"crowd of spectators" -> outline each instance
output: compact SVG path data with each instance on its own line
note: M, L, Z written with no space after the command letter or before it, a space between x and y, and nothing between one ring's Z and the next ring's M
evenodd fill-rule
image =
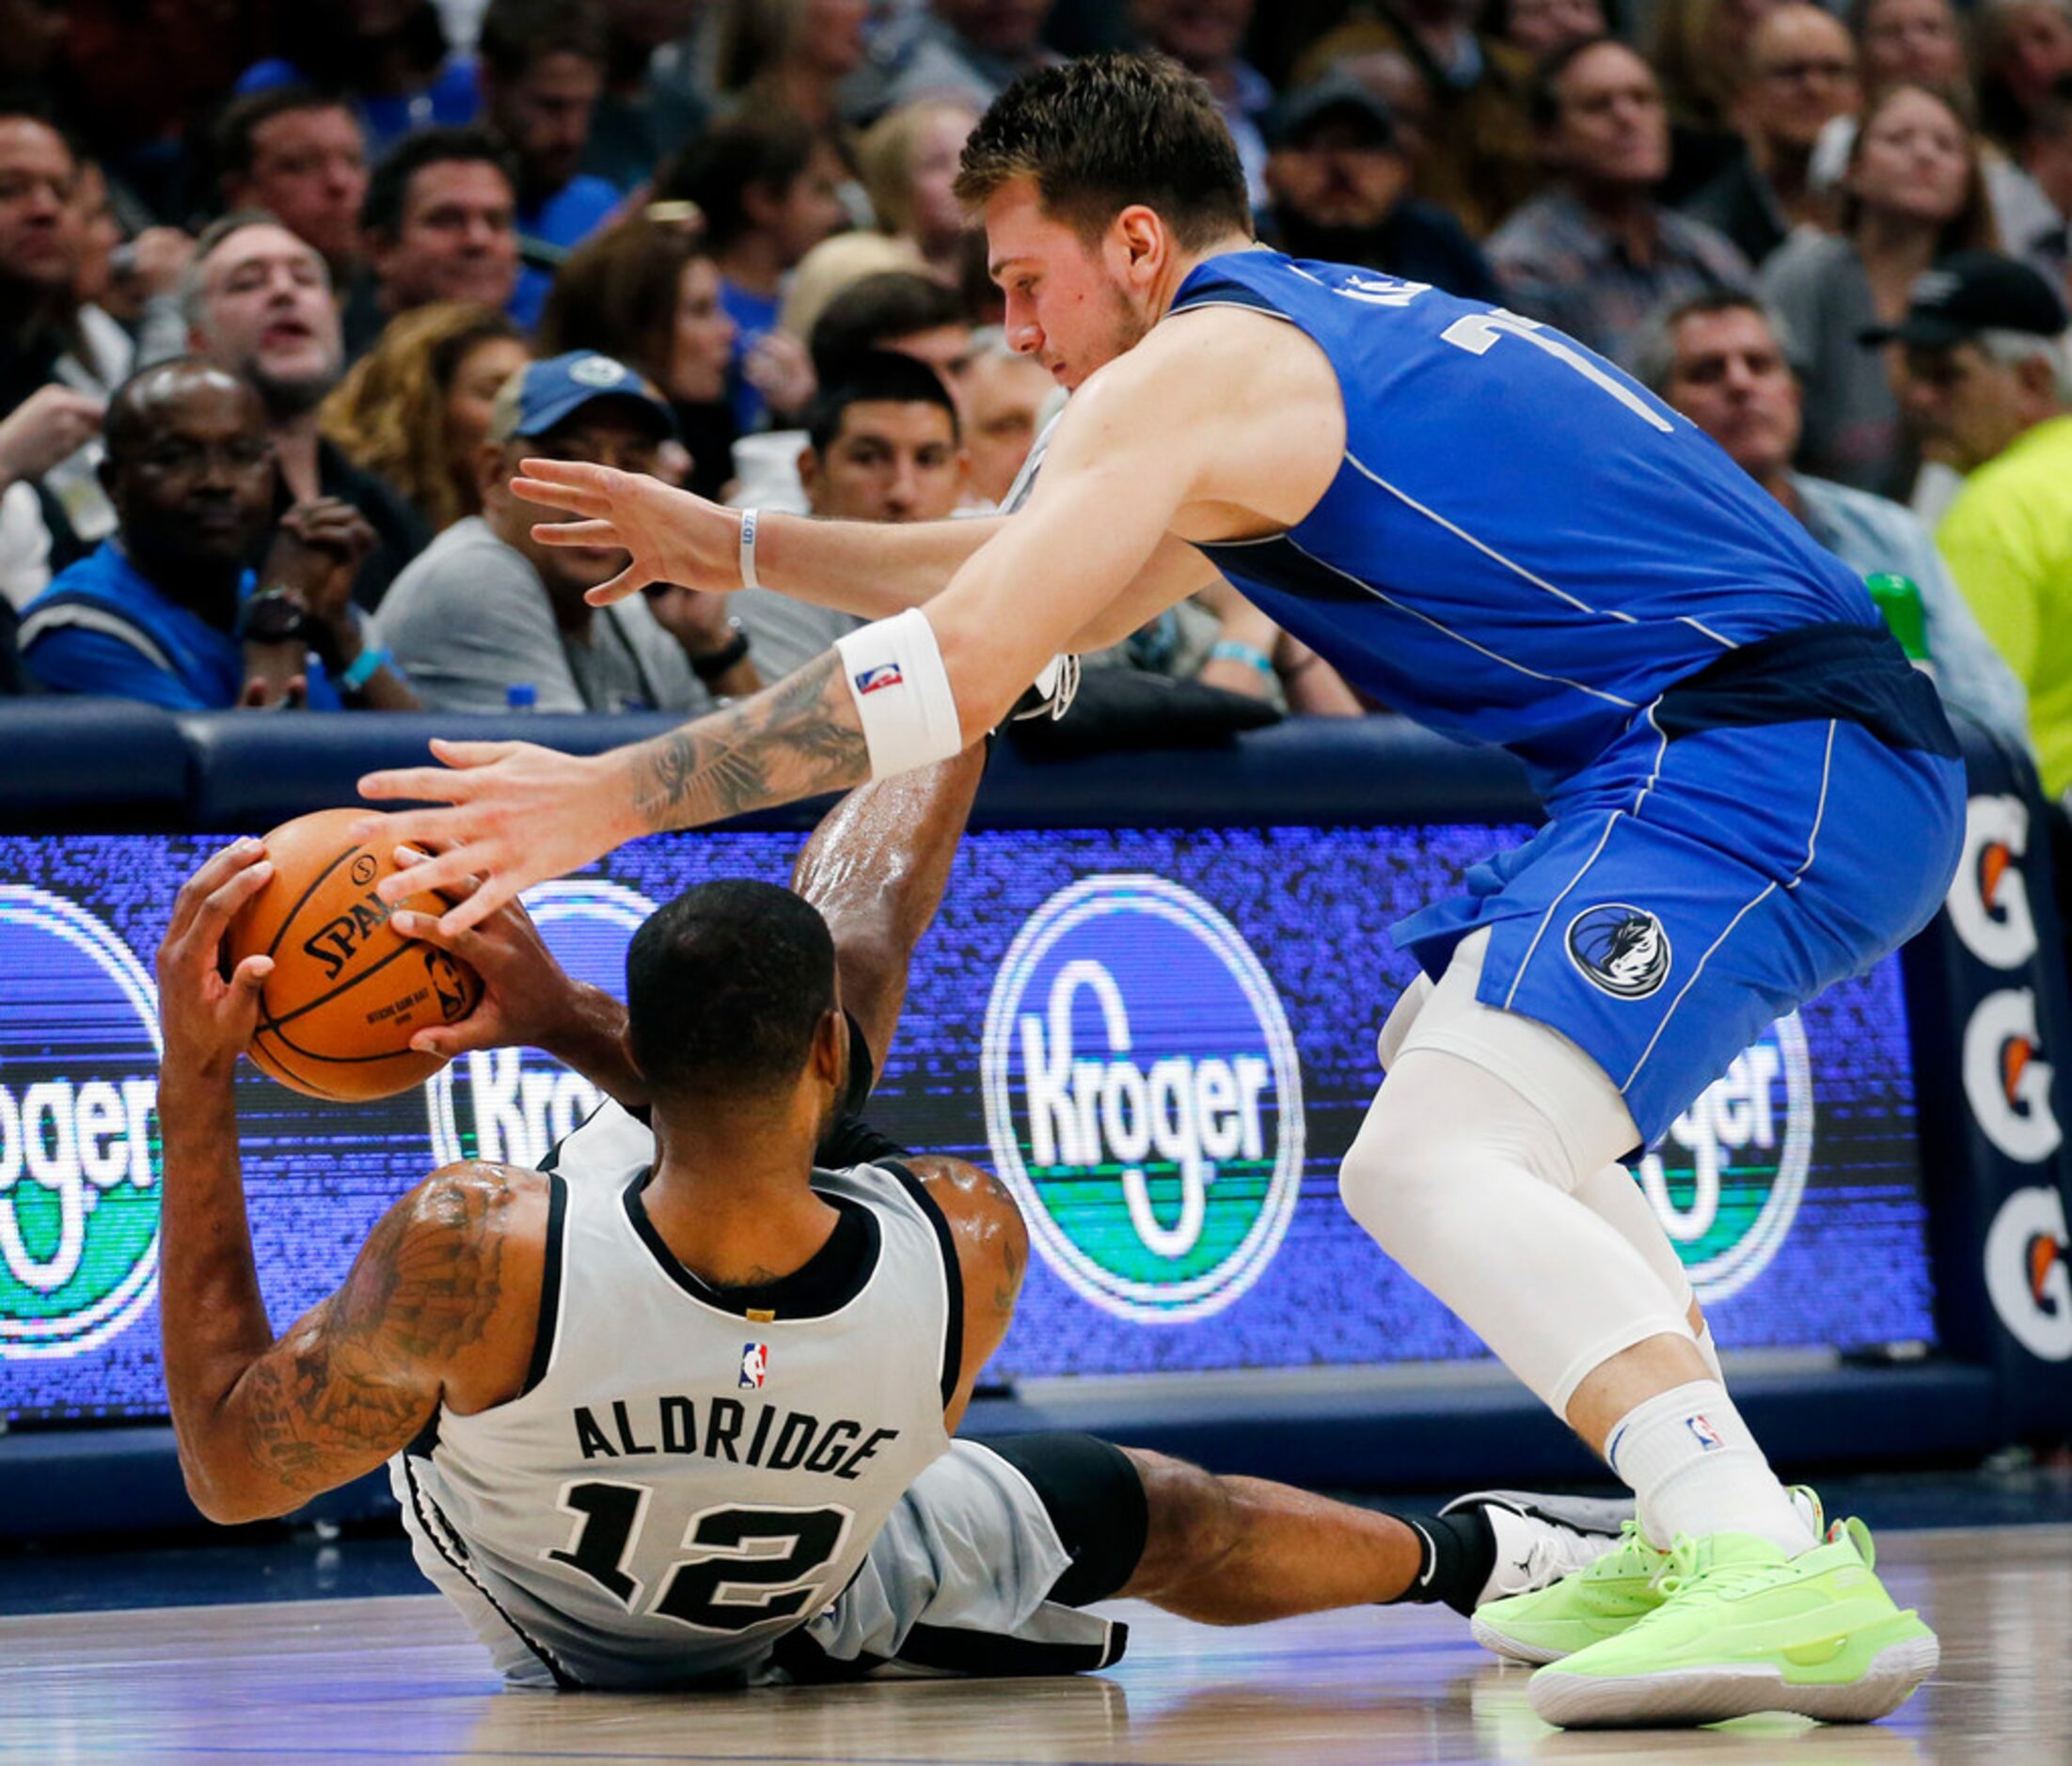
M527 450L655 472L713 499L873 523L941 519L1000 507L1065 397L1017 346L952 183L964 136L1008 81L1063 56L1118 47L1160 51L1206 82L1237 143L1264 243L1430 285L1556 327L1621 366L1714 439L1824 545L1865 576L1896 572L1919 585L1938 678L1952 707L2038 754L2051 791L2072 788L2072 354L2065 309L2072 189L2072 0L33 0L0 33L0 692L108 693L179 708L696 710L780 676L846 628L845 617L757 591L716 597L665 585L605 611L581 599L613 557L540 546L508 481ZM1188 678L1248 702L1326 716L1376 711L1233 593L1178 608L1089 669Z

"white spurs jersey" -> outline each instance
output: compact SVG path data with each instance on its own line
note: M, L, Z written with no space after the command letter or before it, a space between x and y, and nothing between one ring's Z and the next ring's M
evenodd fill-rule
M947 1223L910 1175L870 1164L814 1175L814 1186L843 1216L826 1249L797 1273L747 1295L716 1293L672 1257L641 1205L655 1142L646 1126L609 1103L549 1155L550 1221L537 1342L524 1391L510 1401L467 1417L441 1410L422 1436L391 1462L391 1478L421 1569L465 1613L507 1677L526 1685L602 1687L738 1680L758 1671L776 1639L811 1619L844 1589L902 1492L949 1445L943 1419L961 1353L962 1294Z

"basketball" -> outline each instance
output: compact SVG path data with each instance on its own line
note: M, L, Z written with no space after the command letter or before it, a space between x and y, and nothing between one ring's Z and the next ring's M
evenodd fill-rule
M263 1073L300 1093L337 1101L387 1097L419 1084L444 1064L441 1058L408 1048L413 1033L465 1018L482 997L477 973L441 949L399 937L388 924L393 908L379 898L375 887L397 867L379 843L356 843L348 830L367 812L349 808L309 813L282 825L263 837L275 875L234 920L226 939L226 969L257 953L270 955L276 964L261 994L261 1016L247 1052ZM429 893L398 905L435 914L445 910L444 898Z

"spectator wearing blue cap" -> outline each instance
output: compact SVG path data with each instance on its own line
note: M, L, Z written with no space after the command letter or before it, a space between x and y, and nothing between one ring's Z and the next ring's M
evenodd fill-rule
M483 512L447 528L395 581L378 615L381 639L410 676L425 704L438 710L490 712L527 702L541 711L602 712L650 709L691 714L762 686L744 630L729 615L724 597L662 585L606 608L592 607L583 593L615 575L626 560L618 548L546 547L531 536L542 512L512 496L509 482L526 457L583 461L638 473L656 473L677 432L666 400L630 368L599 353L576 351L530 364L498 392L479 462Z

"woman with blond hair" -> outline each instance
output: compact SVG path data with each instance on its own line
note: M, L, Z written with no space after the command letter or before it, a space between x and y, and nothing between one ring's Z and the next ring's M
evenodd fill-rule
M1791 355L1804 383L1805 418L1797 465L1812 475L1906 500L1917 463L1904 437L1888 351L1859 339L1864 329L1897 323L1905 315L1913 283L1936 260L1958 249L1995 247L1998 243L1973 132L1949 100L1922 87L1902 84L1875 100L1861 118L1843 179L1839 234L1798 231L1765 262L1759 278L1762 294L1784 324Z
M382 478L440 530L481 510L475 465L497 391L530 357L522 334L504 314L465 302L438 302L412 309L395 319L320 407L321 433L360 467Z
M964 254L973 231L953 191L962 148L978 118L967 105L953 100L923 100L891 111L866 132L858 145L858 167L881 233L913 244L932 275L954 285L962 282Z

